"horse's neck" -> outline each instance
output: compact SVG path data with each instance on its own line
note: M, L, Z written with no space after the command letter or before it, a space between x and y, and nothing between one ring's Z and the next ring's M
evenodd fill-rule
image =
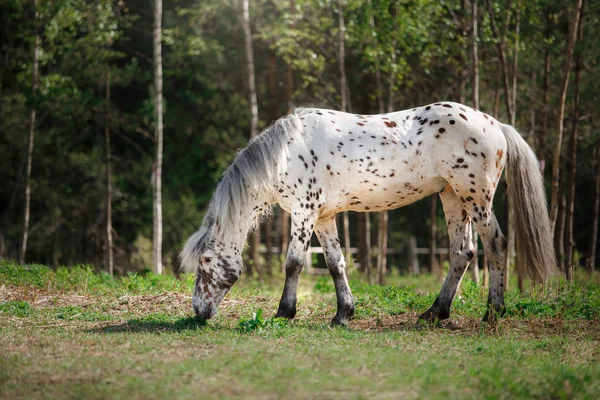
M243 243L249 231L260 223L260 218L271 206L275 201L272 194L272 191L267 188L260 188L258 191L253 188L248 188L248 196L246 204L241 205L240 210L240 215L236 219L238 222L234 224L236 230L234 240L237 243Z

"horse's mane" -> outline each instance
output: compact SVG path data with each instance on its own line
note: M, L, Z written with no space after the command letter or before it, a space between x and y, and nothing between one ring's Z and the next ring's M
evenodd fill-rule
M294 142L302 143L302 126L296 112L280 119L249 142L247 146L239 152L236 158L223 174L211 199L200 229L189 238L180 256L181 268L191 273L196 270L199 258L207 247L209 238L216 236L222 239L229 239L245 235L256 223L248 217L249 211L246 207L250 200L251 193L265 192L272 189L278 178L279 172L287 165L288 143Z

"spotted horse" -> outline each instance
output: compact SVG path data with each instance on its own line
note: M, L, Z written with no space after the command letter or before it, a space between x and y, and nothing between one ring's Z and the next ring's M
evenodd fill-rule
M504 311L504 269L507 245L492 209L492 202L501 175L505 167L509 198L515 217L518 272L536 281L543 281L556 269L542 175L535 154L513 127L499 122L483 112L452 102L441 102L408 110L378 115L359 115L324 109L304 108L280 119L254 139L242 150L224 173L212 197L200 229L189 238L180 256L182 268L197 275L192 301L196 314L207 319L214 316L220 303L242 272L242 248L248 233L275 202L291 214L291 237L285 266L286 280L276 317L292 318L296 315L297 285L311 236L315 231L323 249L327 265L334 282L337 298L337 311L331 325L345 325L353 315L355 308L335 222L336 214L348 210L365 212L389 210L407 205L437 192L442 200L450 241L450 268L437 299L419 318L427 321L442 320L449 317L451 304L467 267L474 256L471 235L472 223L480 236L489 262L489 293L484 321Z

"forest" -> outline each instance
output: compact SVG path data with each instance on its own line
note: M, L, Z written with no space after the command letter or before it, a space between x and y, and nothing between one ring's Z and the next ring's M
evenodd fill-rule
M85 264L117 274L145 270L178 272L178 256L187 237L199 227L206 207L223 171L251 138L296 107L315 106L363 114L391 112L444 100L456 101L481 110L518 129L534 149L544 173L557 257L567 278L579 270L593 272L598 262L598 214L600 194L600 145L598 97L600 90L599 2L580 0L397 0L252 0L160 0L153 2L134 0L0 0L0 258L55 266ZM419 248L448 248L444 216L436 195L409 206L385 213L351 214L338 218L343 247L357 249L353 264L381 283L387 270L409 271L408 244L414 239ZM279 269L289 236L289 216L277 208L248 239L246 268L249 274L269 274ZM495 198L495 210L511 246L511 216L506 213L505 186L501 184ZM438 269L439 259L420 256L425 269Z

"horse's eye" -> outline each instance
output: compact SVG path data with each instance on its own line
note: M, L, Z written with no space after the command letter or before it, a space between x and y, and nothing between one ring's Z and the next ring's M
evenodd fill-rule
M212 259L211 257L204 257L204 263L210 263Z

